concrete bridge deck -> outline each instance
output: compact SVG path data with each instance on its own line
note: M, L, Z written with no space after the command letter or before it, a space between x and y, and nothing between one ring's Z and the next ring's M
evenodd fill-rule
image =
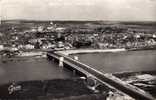
M107 84L120 91L136 99L137 100L155 100L151 95L145 92L138 88L126 83L122 81L118 78L110 74L104 74L97 70L92 68L92 67L89 66L80 62L69 57L64 54L63 54L60 52L54 52L52 53L48 52L47 55L48 58L50 58L58 60L61 58L59 57L64 57L64 59L63 63L68 65L73 69L78 71L84 74L85 75L87 76L85 77L90 77L90 76L104 84Z

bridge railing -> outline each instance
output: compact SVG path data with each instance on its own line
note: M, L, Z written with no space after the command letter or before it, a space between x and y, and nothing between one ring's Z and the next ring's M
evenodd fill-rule
M120 91L121 91L138 100L155 100L151 95L145 92L140 89L129 84L127 84L114 76L113 75L101 73L101 72L96 70L89 66L76 60L72 59L72 58L59 53L51 53L53 54L47 53L50 55L56 56L54 57L57 59L59 59L59 57L64 57L64 62L66 63L70 63L75 66L78 66L74 69L80 69L84 71L85 72L87 73L85 74L91 75L95 78L101 82L107 83L108 84Z

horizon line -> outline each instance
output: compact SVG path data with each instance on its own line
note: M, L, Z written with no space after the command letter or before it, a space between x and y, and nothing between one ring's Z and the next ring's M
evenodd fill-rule
M64 19L54 20L49 20L51 19L47 20L43 20L37 19L39 20L35 19L1 19L1 21L99 21L112 22L156 22L156 20L99 20L101 19L97 20L89 20L85 19L87 20L83 19L82 20L76 19L71 19L73 20L69 19L66 19L62 20Z

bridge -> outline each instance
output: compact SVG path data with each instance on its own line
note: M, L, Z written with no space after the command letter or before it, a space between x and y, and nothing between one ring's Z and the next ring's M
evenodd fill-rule
M149 94L138 88L127 83L126 83L118 78L114 76L111 74L106 74L102 73L99 71L85 64L80 62L80 61L73 59L70 57L61 53L57 52L47 52L47 55L48 59L57 61L59 62L61 56L63 59L63 64L68 65L73 71L74 72L76 71L83 74L87 78L91 78L98 82L100 82L100 84L106 84L122 92L123 93L124 93L136 99L137 100L155 100L154 97L153 97Z

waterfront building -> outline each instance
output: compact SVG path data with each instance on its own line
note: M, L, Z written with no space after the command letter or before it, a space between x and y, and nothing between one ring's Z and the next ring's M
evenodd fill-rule
M25 49L34 49L34 45L28 44L26 46L25 44Z
M156 34L153 34L153 38L155 38L156 40Z
M0 37L4 36L3 35L0 31Z
M2 45L0 45L0 51L3 50L4 50L4 46Z
M42 32L44 28L43 26L39 26L37 30L39 31L37 32Z

